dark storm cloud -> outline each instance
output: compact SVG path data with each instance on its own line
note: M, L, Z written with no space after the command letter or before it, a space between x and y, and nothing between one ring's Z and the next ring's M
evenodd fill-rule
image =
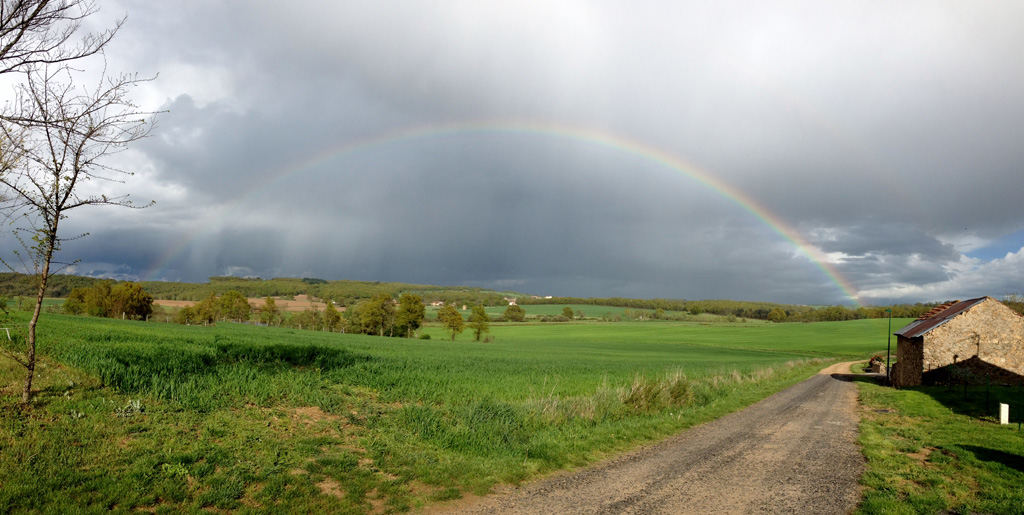
M970 258L970 250L1024 227L1018 204L1024 128L1024 7L1014 2L865 4L861 2L691 2L626 6L610 2L339 2L178 2L174 6L126 0L102 6L108 20L128 12L128 23L108 51L111 68L161 74L137 94L145 106L164 109L157 131L124 162L138 173L126 187L157 205L141 212L77 213L70 228L93 233L67 252L120 273L156 271L162 278L198 280L214 275L304 276L475 285L557 295L759 299L812 304L849 301L839 287L818 265L741 204L694 179L634 152L547 134L457 132L392 141L338 154L333 150L411 128L468 120L524 120L616 134L692 163L684 172L709 173L816 247L809 252L825 260L868 299L943 300L983 286L992 295L1023 289L1019 253L993 261Z
M811 231L811 241L825 252L839 252L849 256L883 255L888 256L903 256L914 255L921 256L931 261L956 261L961 257L951 244L942 242L922 231L913 225L905 222L894 222L876 219L867 219L868 225L842 228L836 230L820 229Z

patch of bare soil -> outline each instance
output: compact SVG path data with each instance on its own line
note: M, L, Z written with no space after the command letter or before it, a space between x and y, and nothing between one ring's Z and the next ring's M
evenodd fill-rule
M517 488L506 494L429 508L430 513L480 514L485 513L514 513L518 514L575 513L602 514L635 513L652 514L723 513L849 513L860 499L859 480L865 465L857 443L857 383L850 381L850 362L827 368L809 379L735 413L691 429L662 442L575 473L565 474Z
M339 420L342 418L337 415L325 413L319 406L310 406L306 407L300 407L289 410L291 413L291 418L305 422L307 424L313 424L325 420Z
M322 494L335 497L340 499L344 497L344 491L341 485L338 481L331 478L327 478L317 484Z
M291 312L299 312L307 310L324 310L326 307L326 303L306 295L296 295L293 300L283 299L275 297L275 304L280 311ZM175 308L190 307L196 304L196 301L169 300L156 299L153 303L156 305ZM266 303L265 298L247 298L249 304L255 309L261 309ZM346 307L336 306L337 311L345 311Z

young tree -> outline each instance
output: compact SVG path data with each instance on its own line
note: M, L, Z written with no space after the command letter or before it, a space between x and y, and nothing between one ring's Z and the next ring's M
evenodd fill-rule
M516 304L512 304L507 307L503 315L506 320L514 322L521 322L525 321L526 313L524 309L520 306Z
M97 283L91 288L86 289L84 297L85 299L85 314L97 317L113 317L113 294L112 296L113 285L112 281L106 280Z
M475 340L480 341L483 333L489 332L489 317L486 312L483 304L476 304L473 308L470 317L470 325L474 332Z
M321 311L314 309L307 309L301 312L293 314L289 321L291 326L307 330L317 330L321 328L323 324L323 317Z
M352 305L351 303L343 313L343 317L346 321L346 325L349 331L356 334L363 334L362 312L366 302L359 302Z
M786 320L787 315L785 311L780 308L773 308L769 313L767 317L769 321L778 323Z
M327 299L325 308L323 312L323 320L326 331L335 332L341 327L342 320L343 320L339 312L336 308L332 300Z
M266 296L264 305L261 309L259 315L259 319L261 323L265 323L269 326L279 319L280 313L279 308L277 307L275 299L269 296Z
M425 306L421 297L415 294L405 293L400 296L398 309L396 315L396 325L399 333L407 337L412 337L416 330L420 328L425 317Z
M220 316L220 305L215 293L211 292L210 296L194 305L191 308L192 313L188 323L194 323L213 324Z
M62 311L64 314L77 315L85 314L86 310L85 297L87 288L74 288L67 296L63 305L62 306Z
M439 309L437 315L438 319L444 327L452 332L451 339L454 341L456 335L464 331L464 321L461 314L455 307L449 304L446 304Z
M109 205L134 207L127 195L99 193L95 188L84 192L82 183L103 184L131 174L108 165L105 158L126 149L129 144L146 136L152 128L151 113L143 113L128 99L128 90L144 81L133 75L103 76L94 88L75 87L72 62L100 52L121 25L103 33L86 35L78 44L70 44L83 19L96 11L95 3L89 0L1 0L0 5L0 73L23 72L22 81L15 86L15 96L0 113L0 183L5 213L15 226L16 235L23 244L25 255L18 255L23 269L30 269L35 276L36 304L28 326L25 353L14 358L27 370L22 399L26 404L31 398L36 358L36 330L48 280L57 270L51 267L64 239L59 234L59 225L73 209L85 206Z
M393 331L395 316L395 307L389 294L385 293L378 293L368 300L363 302L360 316L365 334L376 334L379 336L383 336L385 332Z
M571 320L574 319L574 313L573 309L569 306L565 306L562 311L563 316Z
M114 317L125 317L134 320L146 320L149 315L153 313L153 297L145 291L139 283L125 281L115 285L111 291L111 313L108 315Z
M247 321L251 313L251 307L246 297L238 291L234 290L229 290L217 299L217 303L219 314L227 319L242 322Z
M194 308L186 306L180 309L175 316L175 323L186 325L190 325L196 322L196 317Z

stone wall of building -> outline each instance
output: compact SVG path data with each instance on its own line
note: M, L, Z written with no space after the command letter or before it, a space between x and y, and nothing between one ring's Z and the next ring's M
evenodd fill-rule
M898 335L897 340L897 362L893 367L890 378L893 384L897 386L915 386L921 384L923 367L922 354L923 338L921 337L908 339Z
M1024 319L1015 312L994 299L988 299L955 317L946 323L925 334L921 360L923 370L937 369L951 364L957 361L964 361L976 356L983 361L1018 374L1024 374Z

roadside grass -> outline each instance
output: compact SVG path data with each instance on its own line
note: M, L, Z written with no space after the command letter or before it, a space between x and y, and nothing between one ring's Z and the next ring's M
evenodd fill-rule
M867 460L867 470L862 480L865 487L864 497L858 513L983 513L1024 514L1024 434L1018 432L1019 400L1017 387L991 387L991 406L998 406L999 402L1011 404L1011 413L1016 412L1009 426L999 425L993 414L984 409L984 387L971 387L969 402L964 402L962 387L931 386L897 390L864 381L860 385L861 408L860 441Z
M782 323L759 350L741 328L703 340L698 332L648 331L638 324L607 331L615 326L567 325L547 334L519 326L495 342L393 339L224 324L214 327L191 327L46 314L39 339L44 357L37 375L38 400L24 409L18 402L22 369L0 357L0 512L201 512L205 511L375 513L402 512L432 502L488 492L496 483L515 483L560 469L577 467L736 410L808 377L827 364L877 348L874 324L853 324L847 330L849 341L831 341L832 324L820 324L819 350L805 351L813 323L795 332Z

